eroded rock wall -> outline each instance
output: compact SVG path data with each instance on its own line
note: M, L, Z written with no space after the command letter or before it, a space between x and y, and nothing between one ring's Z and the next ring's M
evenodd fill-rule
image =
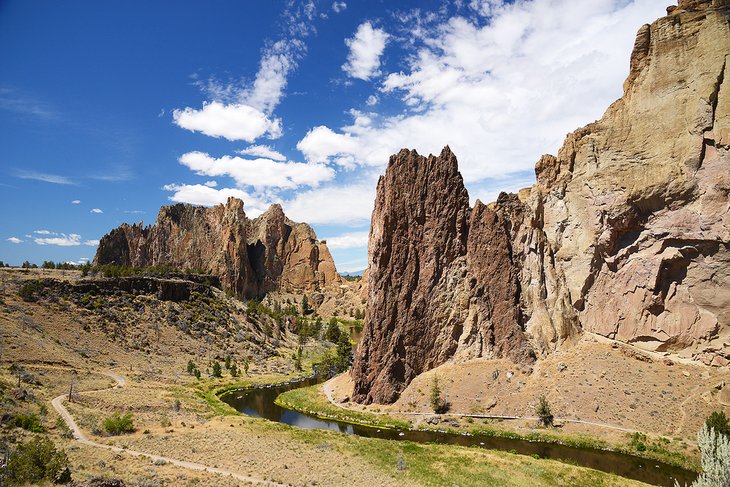
M241 199L229 198L226 204L208 208L182 204L162 207L154 225L144 227L140 224L122 225L102 238L95 259L95 264L115 264L139 267L166 265L181 269L201 269L220 278L224 288L243 298L260 298L268 292L279 289L309 291L317 290L342 282L324 242L318 241L313 230L306 224L293 222L286 218L281 207L275 204L256 219L247 219Z
M730 281L728 277L728 246L730 242L730 161L728 133L728 112L730 100L727 78L730 38L728 1L684 1L667 16L640 29L631 59L631 71L624 87L624 96L611 106L601 120L569 135L557 157L538 168L538 184L532 189L531 202L544 206L545 230L560 268L564 270L571 300L585 330L654 350L672 350L694 355L722 347L730 334Z

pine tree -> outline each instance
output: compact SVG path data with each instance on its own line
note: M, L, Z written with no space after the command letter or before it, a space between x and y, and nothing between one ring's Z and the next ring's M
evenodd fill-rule
M538 403L536 407L536 413L539 418L541 423L545 426L552 426L554 418L549 404L544 394L538 398Z
M212 370L212 376L216 378L218 378L222 377L222 369L220 364L217 360L213 363Z
M338 343L341 333L338 322L335 318L331 318L329 322L325 334L325 338L329 341L333 343Z

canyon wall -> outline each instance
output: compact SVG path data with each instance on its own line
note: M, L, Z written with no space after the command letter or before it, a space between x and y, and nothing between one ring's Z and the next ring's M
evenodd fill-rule
M354 401L391 403L415 376L452 359L501 356L526 365L578 337L584 331L654 350L671 351L715 365L726 365L730 356L730 86L727 60L730 53L730 0L688 0L668 9L669 15L639 29L622 98L609 107L602 119L568 135L557 156L545 155L536 164L537 184L514 195L501 194L495 203L470 205L454 156L447 147L439 156L423 157L407 149L390 158L385 175L379 181L369 241L368 302L363 335L353 367Z
M290 221L284 214L280 205L273 205L257 219L246 218L243 201L230 197L226 204L209 208L183 204L161 207L155 224L144 228L141 224L123 224L102 238L94 261L95 265L108 264L126 265L137 267L166 265L181 269L200 269L219 277L224 288L243 298L260 298L270 291L281 290L310 291L323 289L330 285L342 283L325 242L319 241L309 225Z

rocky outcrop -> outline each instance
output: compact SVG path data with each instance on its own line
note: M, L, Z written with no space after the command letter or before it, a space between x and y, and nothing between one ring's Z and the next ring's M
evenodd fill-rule
M639 29L622 98L609 107L602 119L570 134L556 156L546 154L536 163L536 185L515 195L502 195L490 206L477 202L472 210L449 148L438 157L424 158L406 150L392 157L378 187L370 237L368 306L363 335L353 368L354 400L362 402L392 402L415 375L449 360L495 356L525 363L552 351L585 330L651 350L669 350L713 364L727 363L730 353L730 107L730 67L730 0L683 0L665 17Z
M268 292L276 290L310 291L322 289L331 284L339 284L341 280L325 243L318 241L314 232L307 224L293 222L286 218L280 205L272 205L264 214L254 219L247 219L241 199L229 198L226 204L210 208L179 204L161 208L154 226L144 227L140 224L123 224L101 239L94 263L126 265L135 267L156 266L168 266L180 269L200 269L219 277L224 288L243 298L260 298Z
M531 205L544 207L544 227L558 265L564 272L570 297L583 329L652 350L672 350L695 356L708 348L730 353L723 345L730 330L730 157L727 137L730 96L726 80L730 52L729 1L681 1L670 15L640 29L631 59L631 71L624 87L624 96L610 107L602 119L569 135L557 157L538 169L538 181L529 198Z
M453 357L507 357L527 364L535 358L524 334L519 277L520 269L512 259L511 229L499 211L479 204L472 210L455 157L447 146L439 156L422 157L414 151L404 150L390 159L385 176L379 180L369 239L368 295L365 327L353 368L355 381L354 400L361 402L392 402L413 378Z
M212 288L218 282L214 276L208 276L204 279L189 280L184 278L155 277L147 276L132 276L126 277L84 279L75 283L47 279L42 282L46 288L58 288L67 293L74 293L100 295L122 294L141 295L153 295L162 301L171 301L175 302L188 301L195 295L210 297L214 295Z

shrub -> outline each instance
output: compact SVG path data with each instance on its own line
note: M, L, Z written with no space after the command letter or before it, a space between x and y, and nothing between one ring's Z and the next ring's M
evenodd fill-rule
M130 433L134 431L133 421L133 417L131 413L127 413L122 415L115 413L103 421L104 430L111 435L118 435L126 433Z
M538 398L538 403L536 407L536 413L541 423L545 426L553 426L554 417L551 411L551 408L544 394Z
M20 414L16 416L13 421L16 427L19 427L32 432L40 433L44 431L44 429L40 421L39 417L35 414L31 413L32 414Z
M57 483L68 483L71 479L68 458L63 450L57 450L54 445L47 437L37 437L30 441L19 445L9 456L6 472L9 483L16 484L37 483L44 480L48 480Z
M729 421L724 412L725 411L713 411L710 415L705 422L706 426L710 429L714 429L715 433L720 434L727 436L730 436L730 426Z
M21 298L25 301L30 302L35 302L39 298L35 295L41 292L44 286L42 281L38 280L30 281L25 283L20 287L19 294Z
M705 424L698 435L698 445L701 455L702 473L692 485L692 487L723 487L730 486L730 438L722 434L716 433L714 429L709 427ZM675 487L679 487L679 483L675 482Z
M630 446L640 452L644 452L647 448L646 444L647 440L647 436L639 432L635 432L630 435Z

